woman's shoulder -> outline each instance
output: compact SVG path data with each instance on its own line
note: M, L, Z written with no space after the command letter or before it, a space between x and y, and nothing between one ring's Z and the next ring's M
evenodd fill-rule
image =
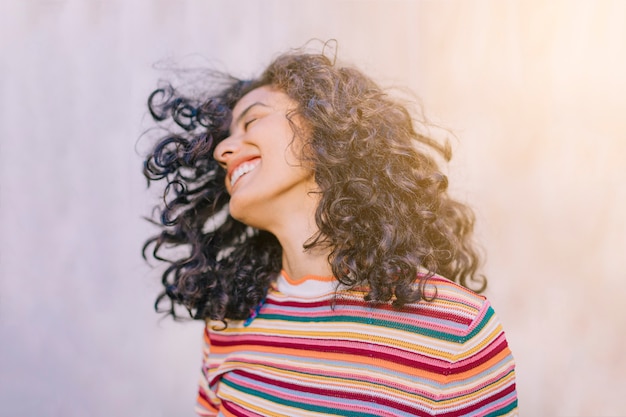
M277 306L288 306L290 314L296 314L300 309L307 315L311 314L311 304L334 305L332 315L355 314L372 314L388 324L397 322L399 326L405 326L426 329L449 331L459 338L469 334L485 320L489 321L495 318L494 313L487 298L442 276L436 275L430 276L420 275L415 285L420 286L419 278L425 280L422 284L424 298L419 301L407 304L398 309L391 302L373 303L366 300L368 292L366 287L339 289L336 282L317 280L309 280L302 283L292 284L281 275L270 289L267 302Z
M444 277L435 275L427 279L424 289L424 296L434 304L440 303L445 304L451 307L455 307L469 312L471 311L477 313L484 308L488 301L486 297Z
M428 278L423 290L425 298L418 302L407 305L402 309L407 313L407 317L422 325L434 329L449 331L457 337L465 337L470 335L490 321L497 322L494 312L487 298L442 276L435 275Z

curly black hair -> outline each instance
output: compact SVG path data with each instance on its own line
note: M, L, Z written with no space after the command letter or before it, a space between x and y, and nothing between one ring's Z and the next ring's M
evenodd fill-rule
M486 288L486 278L477 272L480 262L479 252L472 239L474 215L469 207L451 198L447 192L448 180L439 168L438 159L450 160L451 152L447 141L441 142L426 135L405 104L392 96L359 70L338 64L323 54L294 51L277 57L257 79L247 80L226 77L218 90L201 97L184 96L169 84L154 91L149 97L148 106L154 120L175 127L160 139L144 163L144 174L149 181L166 181L163 203L159 208L161 232L146 242L143 252L169 264L162 276L163 289L154 306L177 318L176 305L183 305L195 319L246 319L265 296L271 282L281 270L282 247L271 233L246 226L228 215L229 196L224 185L225 173L212 156L216 145L228 136L232 110L240 98L257 87L270 86L284 92L298 104L294 114L306 123L305 147L301 157L312 165L321 200L314 215L319 231L305 243L306 250L321 245L330 249L329 261L337 281L350 288L365 286L369 291L366 299L373 302L392 302L395 308L427 298L424 285L433 274L439 274L465 286L476 280L478 293ZM166 259L163 254L173 247L181 250L174 251L174 259ZM158 306L169 300L167 308L162 310Z

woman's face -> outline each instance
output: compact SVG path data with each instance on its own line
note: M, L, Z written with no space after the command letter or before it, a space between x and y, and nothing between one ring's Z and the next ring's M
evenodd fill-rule
M294 210L299 210L311 192L316 189L312 170L303 167L298 156L302 148L302 139L296 136L287 115L296 108L296 103L285 94L268 86L264 86L253 90L240 99L233 110L233 118L230 128L230 136L218 144L213 156L227 172L225 182L226 188L230 195L230 214L236 219L256 228L270 231L279 226L277 222L284 222ZM293 122L299 127L297 118L292 118Z

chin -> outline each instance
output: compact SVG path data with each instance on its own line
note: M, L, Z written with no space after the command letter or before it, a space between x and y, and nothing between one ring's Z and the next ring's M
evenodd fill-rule
M229 206L229 212L230 216L236 220L245 224L252 227L259 228L257 224L254 220L254 214L259 210L255 210L254 205L249 205L243 204L239 201L231 199Z
M229 213L232 218L241 222L246 223L245 220L245 210L242 210L237 207L237 205L229 204Z

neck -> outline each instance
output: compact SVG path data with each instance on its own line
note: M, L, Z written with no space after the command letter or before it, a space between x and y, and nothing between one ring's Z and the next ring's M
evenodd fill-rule
M282 260L282 267L292 280L298 281L308 275L327 276L332 276L332 270L328 260L330 249L325 247L315 247L305 250L303 245L318 231L314 215L316 204L311 204L310 206L299 210L291 210L289 216L284 216L285 221L271 231L277 238L281 245L283 251Z
M328 261L329 249L314 247L306 251L303 247L306 239L296 242L296 241L288 243L280 239L279 240L283 249L282 266L285 271L292 280L299 281L308 275L320 276L324 277L332 275L332 270Z
M282 248L282 267L292 280L298 281L308 275L327 276L332 276L332 270L328 261L330 249L323 247L315 247L305 251L304 244L319 231L315 219L315 212L319 203L319 196L315 191L317 187L312 178L308 181L297 185L279 197L274 197L269 200L269 204L258 203L253 211L254 217L238 218L243 222L270 232L277 238ZM258 223L254 222L261 219Z

